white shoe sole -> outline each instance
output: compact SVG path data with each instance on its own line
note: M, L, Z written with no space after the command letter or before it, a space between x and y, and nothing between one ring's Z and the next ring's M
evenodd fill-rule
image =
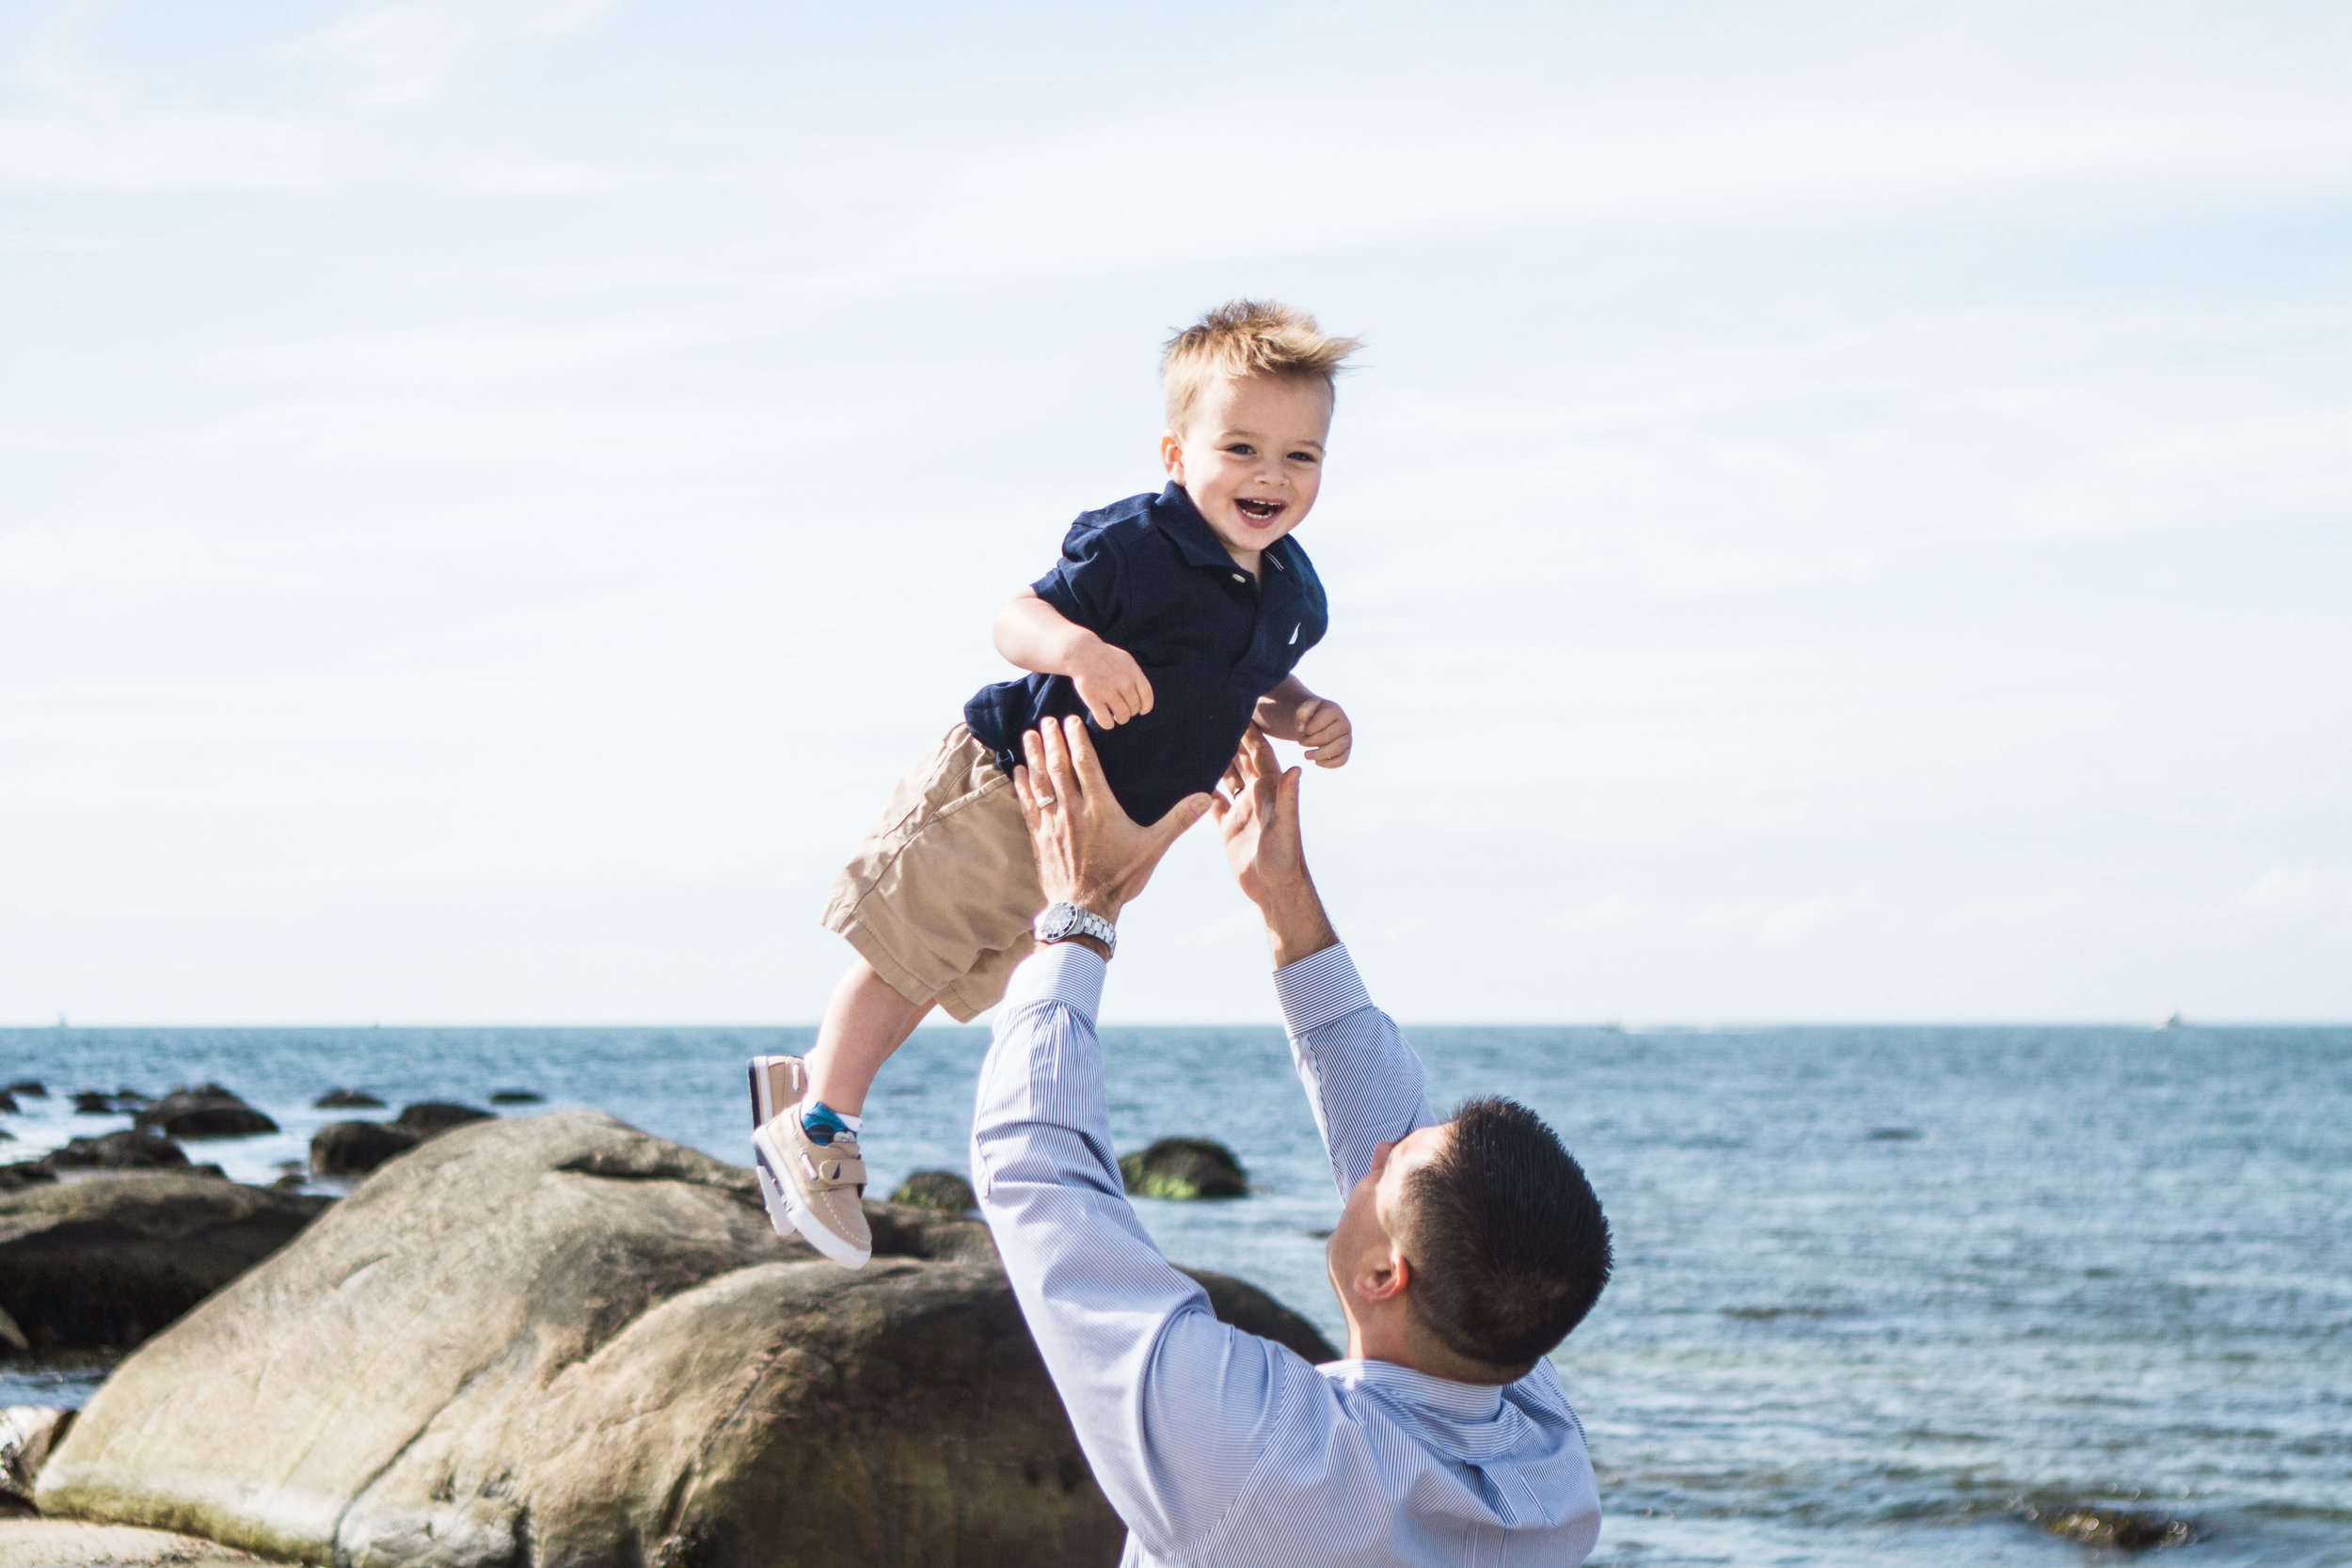
M790 1226L824 1257L851 1271L862 1268L870 1259L870 1247L861 1248L832 1231L806 1203L796 1182L790 1178L787 1162L763 1125L753 1136L757 1173L772 1223L776 1221L779 1199ZM784 1223L776 1227L784 1234Z

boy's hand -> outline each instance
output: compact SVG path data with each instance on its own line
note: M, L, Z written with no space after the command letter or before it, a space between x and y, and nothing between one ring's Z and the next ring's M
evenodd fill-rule
M998 651L1016 666L1038 673L1069 676L1097 726L1107 729L1152 710L1152 689L1133 656L1089 629L1072 623L1038 595L1033 588L1023 588L1000 611L993 633Z
M1075 690L1098 726L1108 729L1152 710L1153 704L1152 689L1136 659L1125 650L1089 635L1092 647L1083 650L1071 672Z
M1352 723L1339 705L1306 689L1294 675L1258 703L1256 723L1267 735L1295 742L1305 747L1307 759L1325 768L1343 766L1352 749Z

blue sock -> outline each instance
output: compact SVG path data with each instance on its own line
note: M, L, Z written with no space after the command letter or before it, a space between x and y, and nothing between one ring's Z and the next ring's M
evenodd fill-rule
M850 1121L819 1101L809 1104L803 1114L803 1127L811 1141L819 1145L829 1145L837 1133L853 1131Z

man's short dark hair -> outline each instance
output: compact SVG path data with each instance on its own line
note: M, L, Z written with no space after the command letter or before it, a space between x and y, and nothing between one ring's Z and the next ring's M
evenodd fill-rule
M1406 1178L1399 1243L1412 1270L1406 1308L1449 1351L1510 1380L1552 1350L1593 1307L1611 1274L1612 1251L1606 1217L1585 1174L1548 1125L1529 1109L1508 1099L1483 1096L1461 1103L1441 1151Z

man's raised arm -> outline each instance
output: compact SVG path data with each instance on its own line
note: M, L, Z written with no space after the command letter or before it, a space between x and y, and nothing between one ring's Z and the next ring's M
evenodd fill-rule
M1319 1377L1291 1352L1217 1322L1200 1285L1167 1263L1129 1205L1115 1160L1095 1020L1109 946L1083 934L1044 947L1017 970L995 1022L993 1041L981 1071L973 1134L974 1184L1017 1298L1093 1471L1112 1505L1154 1557L1184 1556L1204 1548L1257 1471L1284 1412L1323 1392ZM1129 822L1103 782L1081 727L1065 736L1051 728L1025 737L1031 763L1014 777L1047 895L1113 921L1168 845L1205 807L1197 798L1150 830Z
M1263 913L1276 967L1275 981L1296 1064L1343 1197L1370 1168L1375 1147L1436 1120L1424 1092L1422 1066L1390 1017L1376 1008L1328 919L1305 863L1298 808L1299 768L1281 771L1264 736L1252 730L1226 781L1232 797L1213 806L1236 881Z

